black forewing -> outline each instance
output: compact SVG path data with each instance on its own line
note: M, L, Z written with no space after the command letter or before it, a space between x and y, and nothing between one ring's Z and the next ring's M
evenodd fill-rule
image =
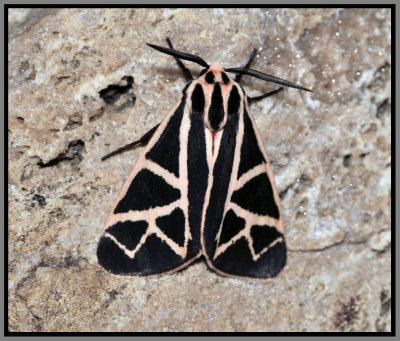
M217 246L216 237L220 228L223 224L225 204L228 199L228 191L231 178L235 152L235 148L237 141L237 131L239 116L237 115L230 115L224 127L217 159L216 159L213 171L213 181L210 194L209 202L206 211L203 233L203 237L206 255L209 257L213 255Z
M133 211L139 212L142 217L152 210L170 205L182 199L181 185L185 183L188 188L186 191L188 198L183 198L188 204L188 217L191 237L188 241L186 248L187 252L185 257L181 257L173 247L183 247L185 239L185 217L181 205L174 208L169 214L157 217L152 219L163 235L162 239L155 233L150 233L148 229L151 222L141 219L126 219L122 222L113 220L113 223L107 226L99 243L97 253L99 263L111 273L121 275L142 276L155 275L176 270L198 257L201 251L200 240L200 229L201 217L208 176L208 169L205 153L205 140L204 125L186 109L187 99L185 94L174 113L168 118L165 125L161 124L159 129L163 129L160 133L156 133L149 142L148 147L134 169L138 169L136 175L129 183L125 194L120 199L111 215L118 217L129 214ZM142 166L145 160L150 160L176 177L176 184L172 185L148 166ZM187 139L187 148L188 166L186 174L179 174L179 156L182 151L182 139ZM189 124L189 136L183 137L180 134L182 124ZM136 250L134 255L130 254L131 250Z
M286 249L283 233L277 228L283 224L279 208L278 198L267 159L264 155L262 142L257 135L255 126L244 105L243 113L229 116L227 124L224 128L221 146L213 171L214 179L212 186L209 205L206 210L206 216L203 236L207 258L211 266L224 275L251 278L267 278L276 276L284 266L286 262ZM239 183L240 176L248 174L247 181Z

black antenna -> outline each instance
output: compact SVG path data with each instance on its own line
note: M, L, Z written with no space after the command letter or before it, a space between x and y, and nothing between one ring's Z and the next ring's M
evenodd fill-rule
M192 80L194 79L190 71L179 58L175 57L175 59L183 71L187 79L191 81ZM174 49L171 41L168 36L166 39L166 40L168 44L170 49Z
M187 53L181 52L174 49L167 48L147 43L147 45L159 51L160 52L182 59L191 61L196 63L204 67L208 68L209 66L201 57Z
M224 70L227 72L249 75L263 80L271 82L290 87L298 89L312 92L313 91L302 86L288 81L271 75L265 74L259 71L247 68L229 68Z
M255 58L257 53L257 49L253 49L253 51L250 57L250 58L247 63L244 67L244 69L248 69L253 62ZM235 78L235 82L239 83L241 79L242 73L238 73Z

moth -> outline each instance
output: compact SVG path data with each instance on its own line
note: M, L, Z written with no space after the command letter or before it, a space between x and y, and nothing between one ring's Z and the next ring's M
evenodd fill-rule
M263 279L276 276L286 264L286 251L283 220L279 197L270 163L249 107L249 103L268 97L282 90L283 88L255 97L248 97L240 84L241 75L248 75L267 81L302 90L312 91L304 87L249 68L256 55L255 49L245 67L224 68L219 65L208 65L201 57L173 49L171 41L167 38L169 48L150 44L146 44L163 53L173 56L189 80L181 92L178 100L160 124L154 127L139 140L129 144L105 156L103 160L124 150L141 144L146 146L124 185L107 219L98 245L97 254L99 263L110 273L125 276L155 276L178 271L203 255L211 269L222 275L239 278L254 278ZM196 63L204 67L197 78L193 77L189 69L183 64L182 59ZM236 73L235 79L230 78L227 73Z

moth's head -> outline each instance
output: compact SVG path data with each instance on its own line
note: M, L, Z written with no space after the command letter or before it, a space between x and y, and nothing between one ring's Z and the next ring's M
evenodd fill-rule
M200 80L205 80L203 81L209 84L213 84L217 83L221 85L227 85L232 81L229 77L225 71L220 65L216 64L215 64L202 70L198 78Z

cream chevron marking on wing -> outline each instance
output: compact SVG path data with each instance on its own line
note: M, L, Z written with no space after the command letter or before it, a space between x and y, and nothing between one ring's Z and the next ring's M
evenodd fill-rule
M271 248L275 246L276 244L284 241L285 240L281 237L280 237L276 239L270 244L264 248L257 254L256 254L252 245L252 240L251 236L249 237L246 236L252 256L253 260L256 261L266 252Z
M150 234L147 229L145 235L144 233L134 250L131 250L127 249L125 245L121 244L114 236L107 232L105 232L104 236L109 238L110 239L119 246L119 248L123 250L126 255L130 258L133 259L136 253L141 247L145 242L147 238Z
M246 233L247 225L246 227L233 237L227 242L221 245L217 246L214 254L213 259L214 260L221 254L226 251L226 249L232 245L238 240L243 237L246 237Z
M149 225L145 233L141 238L140 241L134 250L130 251L113 236L106 232L105 235L114 241L130 258L134 257L136 253L145 242L148 236L152 234L156 234L156 236L168 244L175 253L183 258L187 255L187 241L190 237L190 230L188 233L189 235L185 234L185 244L182 248L175 242L164 234L154 221L159 217L169 215L174 210L181 207L183 199L180 199L170 204L142 211L131 211L124 213L120 213L113 215L109 222L108 227L118 222L132 221L146 221Z
M147 210L139 211L134 211L132 210L127 212L114 214L111 216L108 222L107 227L111 226L119 222L132 221L132 222L137 221L147 221L150 219L155 219L160 216L169 215L175 209L181 205L182 199L179 199L169 204L162 206L158 206Z
M227 242L223 244L218 246L215 251L213 258L215 260L219 255L223 253L231 246L237 241L243 237L245 237L246 241L247 241L250 252L254 261L256 261L260 258L262 254L268 251L268 249L272 247L279 242L280 242L284 241L282 237L275 239L271 244L264 248L257 254L256 254L252 245L253 240L250 234L251 227L254 225L246 222L245 228L238 233L238 234L233 237Z
M246 223L249 222L253 225L267 225L272 226L277 228L279 224L280 220L275 219L269 216L258 215L258 214L249 211L230 201L228 209L232 209L237 216L242 218L246 220Z
M241 188L249 181L257 176L261 174L266 173L266 163L263 163L256 166L245 173L237 180L236 185L234 190L237 190Z
M159 238L163 241L178 255L183 259L186 257L187 253L187 244L182 247L180 246L174 241L163 233L163 231L159 228L158 227L154 221L149 227L152 226L152 230L156 235ZM185 238L185 244L186 242L186 236Z
M244 236L248 241L251 240L250 231L251 227L255 225L266 225L274 227L278 230L279 225L280 221L276 219L272 218L268 216L261 216L257 214L248 211L242 208L233 202L229 202L228 209L232 209L237 216L241 218L245 219L246 223L244 228L227 242L217 247L213 259L215 259L223 252L230 246L242 237ZM251 252L254 259L255 255L254 249ZM251 243L248 244L251 246ZM219 244L219 237L218 242Z
M103 235L114 241L120 248L124 250L124 253L129 257L134 259L135 255L146 241L147 237L154 234L163 241L178 255L183 259L186 257L187 251L187 247L185 246L181 247L174 241L163 233L161 229L156 225L154 218L141 219L139 220L144 220L148 223L148 227L146 231L141 238L139 242L136 246L134 250L128 250L125 245L121 244L114 236L107 232Z
M155 174L161 177L170 185L175 188L181 189L176 185L179 184L179 180L175 175L164 168L162 167L158 164L148 159L146 159L143 163L142 169L147 169L154 173Z

